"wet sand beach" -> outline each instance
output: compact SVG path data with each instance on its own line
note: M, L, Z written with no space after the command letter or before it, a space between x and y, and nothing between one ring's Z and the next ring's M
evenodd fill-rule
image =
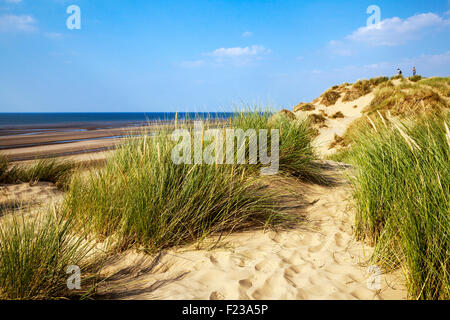
M80 129L75 129L72 131L52 131L50 132L42 131L32 134L8 135L0 136L0 149L2 153L7 156L13 161L30 160L36 158L71 155L81 153L96 152L114 148L116 145L121 143L124 137L143 133L158 129L158 126L147 126L136 128L123 128L97 129L82 131L77 131Z
M0 127L0 152L12 161L24 161L42 158L91 154L113 149L124 141L127 137L145 134L155 134L162 129L174 127L174 121L156 121L154 122L149 122L143 125L138 125L131 123L101 123L52 125L34 126L6 127ZM217 121L208 120L212 123L217 123Z

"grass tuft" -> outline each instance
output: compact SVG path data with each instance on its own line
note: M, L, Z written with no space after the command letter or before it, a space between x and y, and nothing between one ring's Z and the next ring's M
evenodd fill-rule
M315 110L315 106L313 104L309 103L300 103L293 108L293 112L304 111L311 111Z
M51 182L56 184L59 188L63 189L67 188L68 182L72 173L73 173L74 165L68 161L52 159L46 159L40 160L28 165L21 165L11 164L7 158L3 156L0 156L0 183L7 183L11 184L16 183L25 183L27 182L31 183L41 181Z
M72 220L65 217L49 214L42 217L36 217L32 219L18 218L14 215L10 221L2 221L0 228L0 298L5 299L38 299L79 298L88 292L85 281L92 270L92 266L87 257L91 247L86 243L73 237ZM69 291L67 287L67 266L76 265L80 268L82 279L82 290Z
M76 216L79 221L100 238L116 235L120 250L134 246L143 247L152 251L193 242L200 241L211 234L226 233L239 229L250 227L264 227L283 220L285 217L277 211L277 199L258 174L262 163L248 164L248 157L246 164L175 164L171 158L171 152L176 143L170 139L170 132L163 132L155 137L146 136L132 139L126 144L120 147L108 161L104 168L85 177L77 176L72 180L64 205L65 211ZM315 156L311 147L312 131L307 122L292 120L287 116L277 117L275 121L269 122L272 112L237 113L229 122L233 128L248 129L280 129L280 172L311 181L327 182L314 162ZM191 129L187 129L191 137L194 133Z
M432 89L417 83L404 83L398 86L392 86L380 87L375 91L373 100L371 102L363 111L370 114L379 111L385 111L389 110L393 116L398 116L405 117L413 115L433 113L438 113L449 107L448 103L436 92Z
M411 81L416 82L422 79L422 76L420 75L413 75L415 76L410 76L408 79Z
M373 260L389 270L402 266L406 271L406 278L410 297L417 299L450 299L450 267L449 263L450 243L450 165L450 149L446 129L450 120L448 116L433 116L416 120L408 125L385 119L372 119L373 126L367 122L365 127L360 130L351 149L344 152L345 159L357 167L357 174L353 181L355 199L357 204L356 233L359 239L365 238L376 245Z
M341 93L340 93L334 89L329 89L321 95L321 104L328 106L334 105L340 97L341 95Z
M343 118L345 117L343 113L340 111L337 112L330 116L330 118L335 119L339 118Z
M429 78L420 80L419 83L420 84L429 86L437 90L443 95L446 97L450 97L450 77L443 78L439 77L432 77L434 78Z
M404 79L403 75L399 74L395 75L390 78L390 80L403 79Z

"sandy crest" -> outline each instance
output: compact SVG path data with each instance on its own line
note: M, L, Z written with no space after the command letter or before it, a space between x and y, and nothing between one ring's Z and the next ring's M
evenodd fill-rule
M347 102L342 102L343 97L340 97L334 105L328 106L320 104L314 104L316 108L314 111L299 111L295 113L298 118L303 118L312 113L319 113L322 109L328 116L325 123L327 126L319 129L319 134L314 141L314 145L321 156L326 156L331 154L337 150L333 149L329 149L330 144L334 141L334 136L335 134L342 137L350 124L354 121L363 116L362 110L370 104L374 96L373 92L354 100ZM345 118L339 118L335 119L329 118L338 111L342 112Z
M295 182L294 189L305 195L306 208L300 205L293 211L304 216L306 221L290 229L279 231L251 231L232 234L216 248L211 250L202 249L198 250L192 246L164 252L152 257L131 251L119 255L103 269L103 275L111 277L100 286L99 294L105 294L104 298L123 299L406 299L406 294L401 273L381 275L381 290L370 289L366 283L369 277L367 261L373 249L355 240L352 228L354 212L349 206L350 189L348 185L339 185L332 188Z

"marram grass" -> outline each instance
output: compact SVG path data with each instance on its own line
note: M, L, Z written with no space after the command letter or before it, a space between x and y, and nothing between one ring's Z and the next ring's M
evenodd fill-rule
M278 113L273 116L271 112L267 111L250 112L242 115L238 113L231 121L231 127L245 130L250 129L278 129L280 134L279 149L279 173L285 175L294 176L304 181L326 185L332 183L331 179L324 174L322 169L317 162L318 157L313 147L312 142L315 136L315 132L311 124L308 120L292 120Z
M67 187L69 181L74 168L74 164L68 161L52 159L45 159L37 160L27 165L21 165L13 164L4 156L0 155L0 183L10 183L8 184L16 183L44 181L55 183L58 187L63 189Z
M161 132L157 137L146 136L133 139L118 149L103 169L91 173L86 177L75 177L69 189L64 205L65 212L73 215L92 232L101 238L113 235L117 237L120 249L124 249L134 245L152 250L156 250L201 240L212 234L225 233L248 227L263 227L285 218L277 209L277 198L259 175L260 164L174 164L171 158L171 151L176 143L171 140L169 132ZM269 124L270 113L260 112L236 113L236 117L226 125L243 129L280 128L280 171L312 181L326 181L320 174L319 168L313 164L314 156L310 144L312 136L306 123L293 122Z
M79 298L89 292L91 286L85 283L94 267L93 260L87 259L92 247L80 238L74 238L73 220L63 216L58 216L54 212L43 215L30 217L18 216L13 215L11 219L3 219L0 228L0 299L44 299ZM66 272L70 265L76 265L80 268L82 279L80 290L70 291L67 286L67 280L69 276Z
M388 269L402 267L405 271L409 295L412 299L450 299L450 293L450 147L449 116L440 116L408 121L409 125L385 119L375 119L355 136L355 143L345 156L357 169L357 174L353 181L354 191L357 206L356 223L356 231L358 238L365 238L376 245L373 260Z
M157 136L134 137L116 150L103 167L87 172L77 172L70 181L64 202L56 211L37 217L4 219L0 228L0 299L41 299L80 298L90 294L95 286L89 279L89 275L95 275L99 259L91 255L92 247L86 239L93 236L102 241L106 236L116 243L116 249L121 250L132 247L155 251L170 247L199 241L212 234L221 235L245 228L266 227L292 218L280 212L280 199L268 186L267 179L260 176L261 163L249 164L247 159L244 164L175 164L171 158L171 152L176 142L171 140L169 131L163 131ZM315 182L329 183L315 163L315 157L311 144L313 134L308 123L273 117L270 112L251 112L243 114L239 113L226 124L232 127L245 129L280 129L280 173ZM13 166L6 161L0 164L0 175L8 182L20 182L41 180L56 181L72 171L71 167L62 166L54 162L41 161L25 169ZM69 265L79 265L83 276L81 291L68 291L66 270ZM90 236L84 237L85 231Z

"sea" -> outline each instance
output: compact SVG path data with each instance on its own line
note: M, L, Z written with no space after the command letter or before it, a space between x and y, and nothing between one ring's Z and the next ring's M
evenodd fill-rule
M234 112L189 112L185 113L165 112L95 112L69 113L0 113L0 134L31 134L35 131L40 132L47 130L60 129L67 131L74 131L110 128L139 126L148 124L154 122L169 122L176 119L181 120L217 120L230 118Z

